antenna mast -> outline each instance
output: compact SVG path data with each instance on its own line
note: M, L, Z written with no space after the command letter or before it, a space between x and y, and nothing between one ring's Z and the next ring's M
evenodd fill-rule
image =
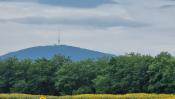
M59 33L58 31L58 45L62 44L61 43L60 31Z

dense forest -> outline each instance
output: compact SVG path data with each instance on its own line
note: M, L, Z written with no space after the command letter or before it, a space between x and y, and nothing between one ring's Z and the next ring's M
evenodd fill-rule
M28 59L20 60L14 57L0 60L0 93L25 93L34 94L57 95L67 95L87 93L107 93L113 94L118 93L122 94L127 93L143 93L141 92L150 93L175 93L175 58L170 54L166 52L163 52L156 56L144 55L132 53L124 55L109 57L105 57L94 60L90 59L79 61L73 61L69 58L61 55L55 55L53 58L49 59L42 58L34 60Z

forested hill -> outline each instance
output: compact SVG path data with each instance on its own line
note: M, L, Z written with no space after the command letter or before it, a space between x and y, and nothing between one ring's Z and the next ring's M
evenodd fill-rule
M69 57L73 60L82 60L90 58L90 59L94 59L99 58L105 56L110 56L112 55L100 52L90 50L76 47L64 45L55 45L51 46L41 46L29 48L14 52L10 53L7 54L2 56L1 58L6 58L15 56L16 57L19 59L23 59L28 58L35 59L44 57L45 58L50 58L54 56L55 54L59 54L63 55L67 57Z

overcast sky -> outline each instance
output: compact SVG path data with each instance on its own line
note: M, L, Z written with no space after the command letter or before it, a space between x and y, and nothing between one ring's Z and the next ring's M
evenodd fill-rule
M21 49L37 46L54 45L57 41L57 37L59 30L61 33L61 40L62 44L63 44L85 48L113 54L124 54L130 52L137 52L145 54L150 54L154 55L162 51L167 51L175 55L175 0L0 0L0 55L4 54Z

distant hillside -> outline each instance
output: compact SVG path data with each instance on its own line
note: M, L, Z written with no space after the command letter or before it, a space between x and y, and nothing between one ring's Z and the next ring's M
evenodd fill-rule
M64 45L54 45L56 46L52 45L54 46L41 46L29 48L21 50L14 52L9 53L5 55L1 56L1 58L6 58L15 56L16 57L20 59L28 58L35 59L44 57L45 58L50 58L54 56L56 54L61 54L67 57L69 57L73 60L81 60L90 58L92 59L99 58L105 56L111 56L111 54L108 54L100 52L90 50L86 49Z

